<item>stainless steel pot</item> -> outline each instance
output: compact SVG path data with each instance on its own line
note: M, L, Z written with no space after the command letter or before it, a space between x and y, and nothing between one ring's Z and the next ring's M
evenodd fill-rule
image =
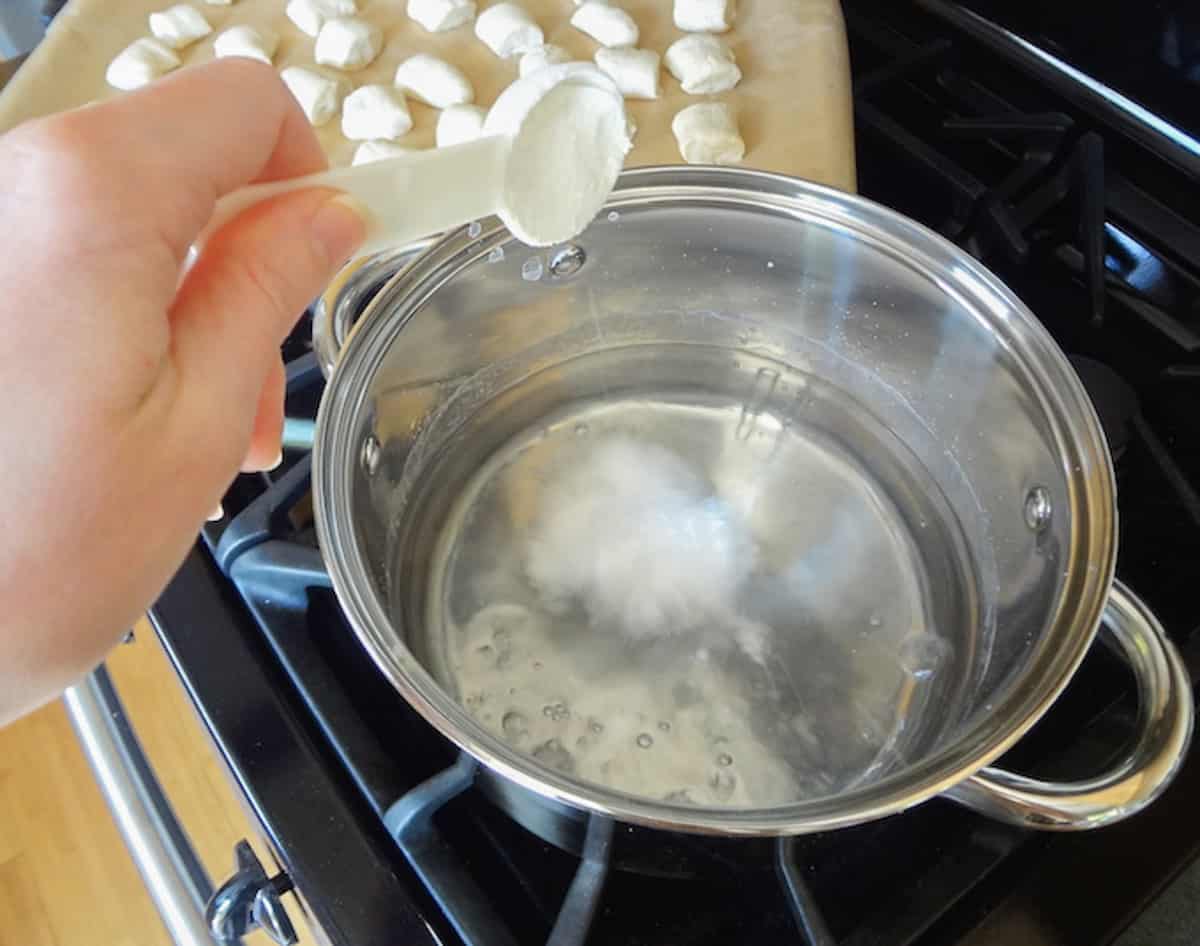
M316 319L317 350L333 370L317 421L313 467L317 531L337 594L364 647L401 694L439 730L510 783L542 796L550 808L580 809L673 831L734 835L797 834L859 823L942 795L1000 819L1056 830L1096 827L1129 816L1153 800L1171 780L1190 741L1194 705L1186 672L1159 624L1130 591L1114 581L1116 513L1112 465L1095 413L1064 355L1021 302L967 254L915 223L861 198L780 176L724 169L660 168L626 173L603 214L572 244L537 253L519 245L494 219L445 237L383 284L348 338L350 302L378 288L380 264L368 264L335 286ZM704 437L737 446L698 450L713 479L752 471L771 496L768 515L799 562L818 535L830 562L810 591L804 646L837 666L853 628L881 628L862 656L844 658L862 698L893 720L854 778L807 783L765 804L721 805L654 798L572 775L554 754L534 758L466 705L444 640L447 522L459 521L463 550L504 567L527 490L541 475L522 445L553 438L577 405L647 397L650 388L681 410L715 399ZM1136 744L1111 771L1073 783L1046 783L987 766L1031 728L1067 684L1100 629L1136 675L1141 705ZM503 453L511 470L501 521L463 527L462 498ZM832 507L852 508L867 530L839 543ZM659 417L642 425L658 440L685 437ZM806 673L791 640L779 642L779 662ZM800 464L817 498L778 476ZM878 600L909 617L894 622L876 614Z

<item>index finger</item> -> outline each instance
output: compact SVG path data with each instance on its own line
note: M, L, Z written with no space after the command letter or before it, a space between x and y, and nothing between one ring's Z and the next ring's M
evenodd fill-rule
M211 215L218 198L246 184L303 175L324 169L328 163L316 136L295 99L271 67L249 59L232 57L182 70L147 87L94 107L95 116L104 122L104 138L125 160L146 161L143 187L165 183L178 191L170 203L176 212L172 219L160 221L160 229L180 258Z

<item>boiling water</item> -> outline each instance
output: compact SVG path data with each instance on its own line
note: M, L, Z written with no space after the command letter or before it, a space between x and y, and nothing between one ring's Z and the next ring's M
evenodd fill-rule
M955 517L933 477L856 399L778 364L692 345L640 354L653 366L657 387L611 381L630 377L629 352L588 355L525 379L482 406L422 465L407 508L423 511L406 537L405 577L395 587L418 637L409 644L478 721L510 745L569 775L634 795L689 804L762 808L832 794L883 777L930 748L956 720L979 638L975 583ZM433 548L423 561L414 549Z

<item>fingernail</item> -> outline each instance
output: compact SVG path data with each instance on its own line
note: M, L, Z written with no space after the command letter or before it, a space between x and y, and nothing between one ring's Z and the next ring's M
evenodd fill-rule
M349 257L365 238L368 213L361 204L348 195L341 194L325 202L312 217L311 227L314 238L323 249L331 262L341 262Z
M217 507L207 516L209 522L215 522L224 518L224 512L222 503L218 503Z
M283 452L281 448L274 460L267 468L267 471L272 471L279 468L283 461Z

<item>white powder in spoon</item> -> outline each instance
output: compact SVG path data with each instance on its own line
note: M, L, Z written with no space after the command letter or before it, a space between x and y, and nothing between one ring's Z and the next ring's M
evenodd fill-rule
M577 236L597 214L614 185L630 146L623 96L612 81L594 66L584 63L570 63L543 68L519 80L501 94L487 116L482 133L513 135L512 149L507 163L501 217L516 237L528 245L547 246Z

